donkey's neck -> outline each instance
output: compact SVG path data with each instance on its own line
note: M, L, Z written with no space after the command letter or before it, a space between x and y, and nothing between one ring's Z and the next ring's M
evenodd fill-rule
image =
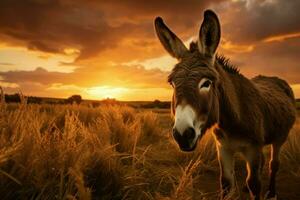
M234 120L235 122L239 122L241 117L241 109L242 103L240 98L239 97L239 89L235 86L240 85L242 85L245 78L241 75L236 73L231 73L225 70L223 66L220 64L216 64L216 68L219 73L220 77L220 82L218 90L219 105L220 119L219 119L222 126L222 123L226 123L226 121L230 119L231 121Z
M219 127L223 129L228 134L236 137L240 137L242 136L251 140L251 142L256 142L263 145L264 137L261 131L263 128L262 115L261 111L265 106L262 107L264 100L261 96L258 89L253 82L242 75L238 73L232 73L227 71L220 65L215 66L219 73L219 78L220 82L218 90L219 110ZM257 126L253 127L254 123Z

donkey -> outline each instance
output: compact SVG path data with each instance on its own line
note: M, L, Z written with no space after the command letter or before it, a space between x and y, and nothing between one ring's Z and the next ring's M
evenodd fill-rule
M160 16L155 19L155 29L158 37L166 51L178 61L168 77L168 81L172 86L174 91L172 99L171 108L174 118L173 136L182 151L193 151L196 147L197 141L201 139L208 129L212 129L216 144L220 169L221 199L225 198L235 188L234 169L234 154L239 151L246 160L248 175L246 181L246 186L252 199L261 200L261 173L264 163L263 146L271 144L271 159L269 163L269 170L270 180L267 198L276 198L275 181L280 162L279 158L280 148L286 140L289 132L295 122L296 114L295 101L293 91L285 81L276 77L259 76L249 79L243 76L236 67L230 64L227 58L215 54L220 40L220 24L217 16L212 10L205 10L204 17L199 33L198 42L191 42L189 50L183 43L164 23Z

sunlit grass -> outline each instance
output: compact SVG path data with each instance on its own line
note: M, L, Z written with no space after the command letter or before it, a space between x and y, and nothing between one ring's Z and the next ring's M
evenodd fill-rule
M145 110L137 110L124 106L102 106L94 108L88 106L72 105L26 105L26 99L22 97L22 104L6 104L2 101L0 105L0 189L1 199L204 199L216 199L219 194L219 188L209 194L197 186L197 181L208 173L218 174L219 170L213 138L209 132L201 141L194 153L184 153L179 151L170 134L171 120L164 112L159 114ZM293 129L288 141L284 146L281 157L285 164L284 170L288 169L295 178L299 178L300 162L299 134L300 130L298 122ZM211 181L218 182L217 178Z

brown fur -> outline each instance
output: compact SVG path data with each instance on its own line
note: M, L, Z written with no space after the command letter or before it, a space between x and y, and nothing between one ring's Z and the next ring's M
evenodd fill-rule
M206 11L204 20L200 30L198 45L192 42L189 49L185 48L183 44L163 23L162 18L156 19L156 27L158 35L163 45L172 56L178 58L179 62L173 69L167 80L173 85L174 89L172 104L172 112L174 113L177 105L181 104L183 101L193 107L199 117L206 116L206 121L202 133L204 134L208 128L215 127L215 136L217 144L221 173L221 184L223 192L223 197L233 186L233 164L232 166L234 152L241 152L244 156L247 162L248 170L247 185L253 199L261 199L260 173L264 162L262 151L263 145L272 144L272 158L270 162L270 181L268 197L274 197L276 193L275 188L275 179L279 166L279 156L280 148L285 141L291 128L295 121L296 115L295 101L293 93L287 82L276 77L258 76L252 79L249 79L240 74L237 68L229 64L229 60L222 56L213 56L220 39L220 26L216 15L211 11ZM212 83L209 93L204 95L199 92L198 83L203 77L211 79Z
M290 129L295 121L296 113L294 95L289 85L284 80L274 77L258 76L250 80L240 74L237 68L230 66L229 61L222 56L216 56L215 68L209 68L203 57L195 49L195 43L191 43L191 55L183 60L175 66L168 78L170 83L174 80L176 86L175 91L175 98L173 102L174 106L184 98L200 113L205 112L208 108L202 106L207 104L201 100L197 91L197 82L204 76L210 78L216 82L214 86L217 90L212 95L218 100L219 114L217 114L213 111L209 111L221 117L208 117L211 121L207 127L208 128L215 123L219 123L219 126L233 136L238 138L241 137L247 140L251 143L260 145L269 144L276 142L284 142Z

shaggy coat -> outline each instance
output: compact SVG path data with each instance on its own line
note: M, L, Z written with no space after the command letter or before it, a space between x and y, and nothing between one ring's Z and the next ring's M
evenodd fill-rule
M279 156L280 148L287 138L289 132L295 121L296 115L295 100L292 90L286 81L276 77L259 76L249 79L243 76L225 57L216 55L215 53L219 43L221 34L219 20L213 11L207 10L204 14L204 19L200 29L198 43L192 42L188 50L182 42L164 23L160 17L156 18L155 25L157 35L166 50L179 61L173 69L168 78L168 82L173 86L174 90L171 109L175 119L173 134L175 139L183 151L191 151L195 149L198 140L206 133L207 129L212 128L215 137L220 167L221 199L234 189L234 155L237 151L242 153L247 161L248 174L246 185L252 198L257 200L261 199L261 180L260 176L264 161L262 150L263 146L271 144L272 150L270 164L270 182L267 197L272 198L276 197L275 180L279 165Z

